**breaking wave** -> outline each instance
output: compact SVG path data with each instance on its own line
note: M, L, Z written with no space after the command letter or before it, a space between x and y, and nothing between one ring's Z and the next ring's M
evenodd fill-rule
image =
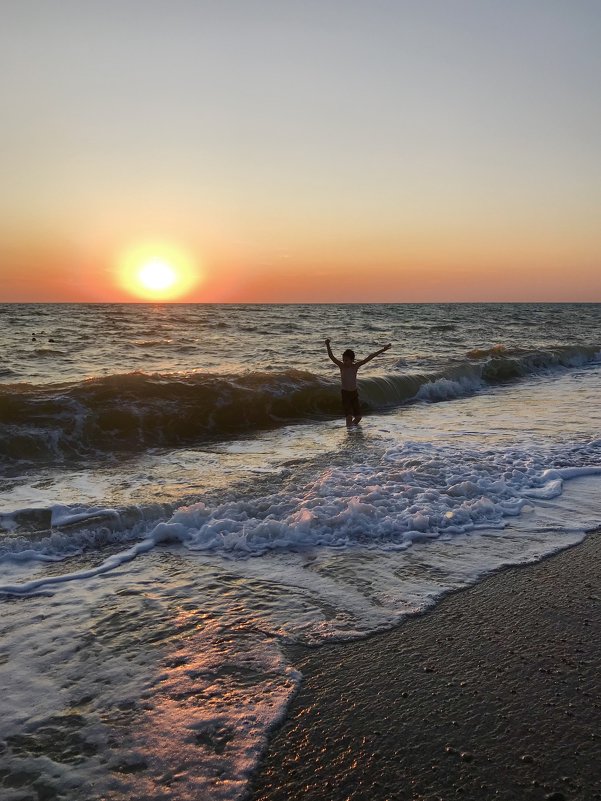
M6 463L22 462L59 461L78 456L140 450L152 447L172 447L315 419L331 418L340 414L338 383L304 371L287 370L225 374L161 374L129 373L53 385L12 384L0 387L0 457ZM400 372L361 380L361 398L367 410L382 410L413 401L436 402L472 394L487 386L527 377L551 369L580 367L601 359L599 348L595 346L511 350L496 346L487 350L469 351L465 359L435 373L409 374Z

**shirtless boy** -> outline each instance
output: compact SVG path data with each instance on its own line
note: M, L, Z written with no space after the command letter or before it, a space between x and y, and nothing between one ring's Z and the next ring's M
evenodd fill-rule
M325 339L329 359L339 367L341 376L341 387L342 403L346 419L346 426L357 425L361 419L361 414L357 388L357 372L360 367L390 348L392 344L388 344L360 361L355 361L355 352L349 348L343 352L341 361L333 355L330 344L330 339Z

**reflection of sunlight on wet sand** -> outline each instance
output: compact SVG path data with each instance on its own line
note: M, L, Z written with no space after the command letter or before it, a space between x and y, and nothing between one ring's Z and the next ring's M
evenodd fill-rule
M175 630L192 631L182 638L180 646L163 660L164 671L156 677L152 690L144 694L143 706L146 710L131 733L131 752L125 763L124 772L132 772L132 786L124 779L121 792L113 798L143 799L157 796L185 801L196 801L200 798L229 799L242 792L259 755L265 746L268 731L281 717L298 685L299 675L285 663L272 637L243 622L235 628L226 628L206 614L195 609L180 612L174 623Z

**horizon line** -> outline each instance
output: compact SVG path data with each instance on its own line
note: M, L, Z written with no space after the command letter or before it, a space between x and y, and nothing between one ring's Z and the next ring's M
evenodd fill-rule
M498 301L488 300L439 300L417 301L278 301L168 301L164 300L148 301L129 301L51 300L47 301L15 300L5 301L0 299L0 305L117 305L140 306L166 305L175 306L200 305L233 306L317 306L386 305L390 306L403 305L513 305L596 305L601 304L601 300L502 300Z

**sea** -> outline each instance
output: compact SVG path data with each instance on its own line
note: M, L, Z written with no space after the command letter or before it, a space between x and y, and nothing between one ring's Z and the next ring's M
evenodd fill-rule
M435 605L445 594L473 584L499 568L533 562L580 542L601 520L601 304L411 304L351 305L7 304L0 306L0 780L3 801L134 799L234 801L243 798L273 731L282 721L302 679L294 660L299 647L353 641L395 626ZM339 369L326 357L325 338L338 356L350 346L361 360L390 341L392 348L359 369L359 391L364 415L361 424L347 429L341 409Z

